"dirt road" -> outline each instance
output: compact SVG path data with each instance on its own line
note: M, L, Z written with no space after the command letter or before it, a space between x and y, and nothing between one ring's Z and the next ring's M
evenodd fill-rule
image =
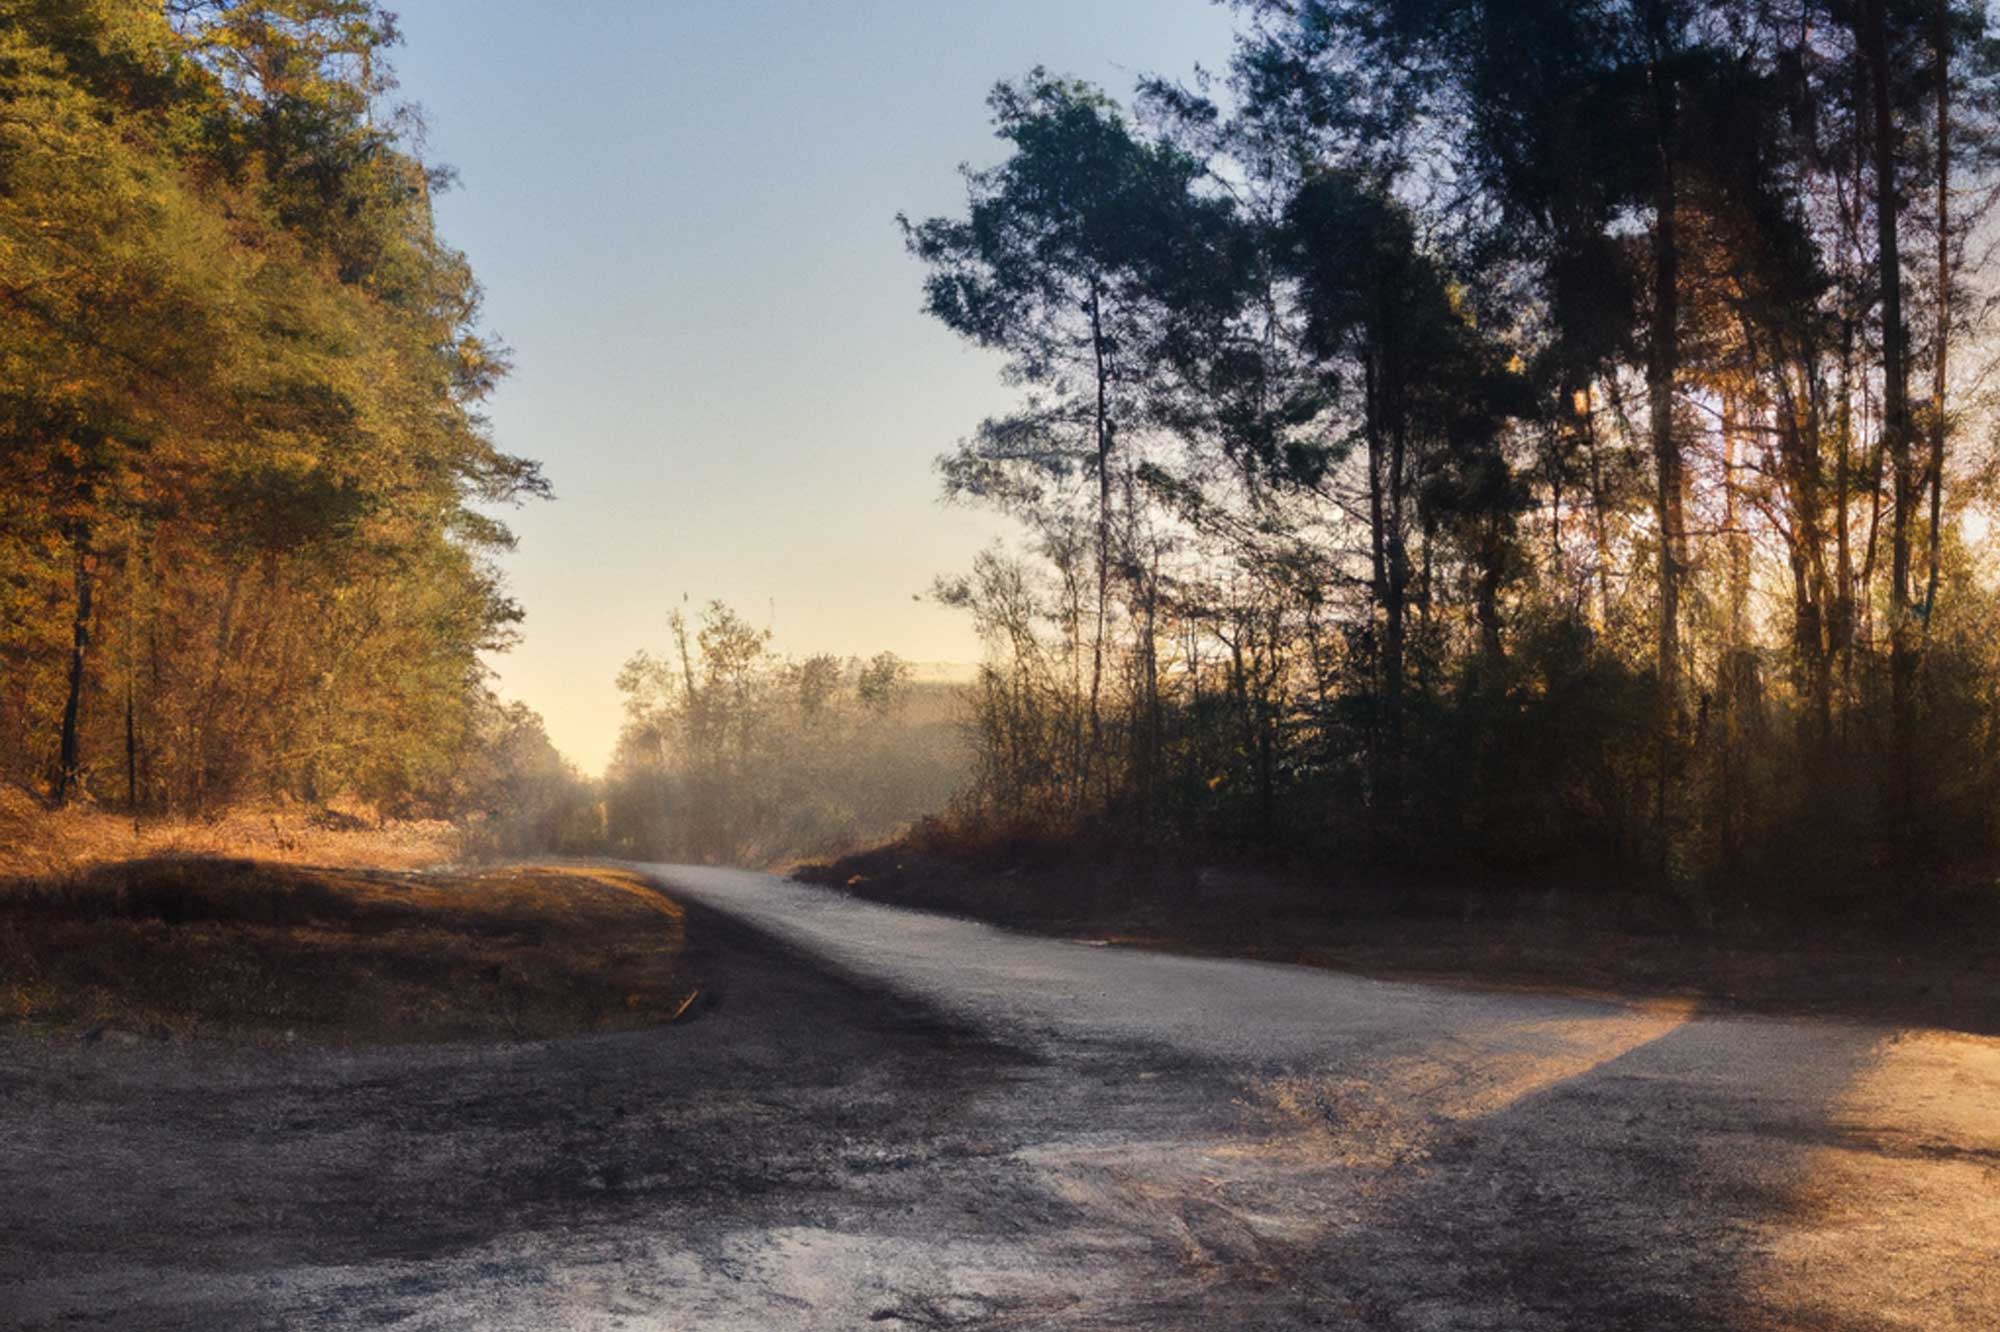
M2000 1043L1940 1034L1381 983L1318 971L1097 949L869 905L756 874L653 867L679 900L721 986L698 1021L650 1032L516 1046L331 1053L0 1040L0 1323L23 1326L787 1329L877 1327L1558 1329L2000 1327Z

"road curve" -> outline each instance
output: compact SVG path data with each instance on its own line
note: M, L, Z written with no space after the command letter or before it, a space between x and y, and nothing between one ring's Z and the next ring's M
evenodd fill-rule
M646 1031L509 1045L345 1049L99 1042L0 1031L0 1328L352 1329L800 1332L853 1328L1706 1330L2000 1329L2000 1042L1922 1031L1372 981L1329 972L1093 947L877 906L756 873L644 866L681 903L707 996L692 1020Z
M1082 1203L1083 1223L1182 1244L1180 1271L1137 1274L1166 1320L1213 1327L1237 1314L1282 1325L1421 1327L2000 1328L2000 1041L1843 1023L1702 1014L1683 1002L1640 1005L1393 983L1291 966L1166 956L1022 935L951 917L888 908L759 873L647 865L675 894L729 914L849 973L932 1004L997 1041L1031 1049L1082 1081L1159 1077L1191 1083L1180 1121L1150 1113L1067 1125L1027 1151L1053 1193ZM1097 1289L1025 1292L1077 1302L1050 1321L1117 1324L1120 1294L1086 1317Z

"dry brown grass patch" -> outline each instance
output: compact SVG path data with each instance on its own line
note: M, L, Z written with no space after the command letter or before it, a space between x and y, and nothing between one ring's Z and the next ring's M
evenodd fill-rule
M444 820L384 820L365 808L319 807L291 802L248 803L201 818L135 818L84 804L53 811L20 787L0 785L0 876L61 876L99 865L156 856L225 856L296 865L414 869L438 866L459 857L462 838L458 829Z
M532 1038L658 1025L684 1010L696 987L685 971L685 925L679 908L632 874L613 870L515 867L460 874L419 874L306 867L210 858L156 857L61 875L0 880L0 1023L44 1031L107 1034L117 1039L196 1036L341 1041Z

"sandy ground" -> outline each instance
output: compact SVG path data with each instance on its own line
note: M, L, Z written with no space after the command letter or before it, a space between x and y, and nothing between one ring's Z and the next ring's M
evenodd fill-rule
M872 905L747 872L654 868L679 901L714 992L699 1020L654 1031L504 1047L302 1052L8 1038L0 1043L0 1324L28 1327L931 1328L1831 1329L2000 1327L2000 1042L1910 1030L1395 984L1306 969L1092 948Z

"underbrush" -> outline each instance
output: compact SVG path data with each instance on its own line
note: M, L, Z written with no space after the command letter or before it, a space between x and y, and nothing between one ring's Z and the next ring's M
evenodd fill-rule
M453 861L461 855L461 833L452 823L435 819L388 819L364 808L316 806L286 801L243 804L202 817L135 817L84 804L53 810L18 786L0 784L0 876L60 876L101 864L154 856L234 856L287 864L418 869Z

